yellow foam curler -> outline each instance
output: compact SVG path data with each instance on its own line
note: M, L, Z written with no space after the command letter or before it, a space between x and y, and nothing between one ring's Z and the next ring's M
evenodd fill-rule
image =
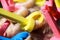
M44 19L43 14L42 15L41 11L34 11L36 12L32 12L27 18L29 19L30 18L36 19L34 20L39 20L41 23Z
M0 9L0 15L1 15L7 18L15 21L20 23L22 27L21 28L26 31L31 32L33 30L35 23L35 22L32 18L28 19L21 16L19 16L11 12L5 10L1 8Z
M60 0L54 0L57 7L60 8Z
M35 4L38 6L43 6L46 1L47 0L35 0Z
M15 2L26 2L28 0L12 0Z
M57 8L57 11L60 12L60 0L54 0L55 4Z
M40 12L42 11L34 11L36 12L32 12L28 17L27 15L27 19L32 18L35 20L38 20L40 25L42 25L44 20L44 17L42 13Z

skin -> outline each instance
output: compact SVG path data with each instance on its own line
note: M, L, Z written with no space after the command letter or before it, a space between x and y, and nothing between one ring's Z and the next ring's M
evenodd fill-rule
M0 21L0 26L5 23L7 19L5 18L1 18Z
M34 4L34 1L36 0L29 0L23 3L17 3L14 5L18 5L16 4L21 5L27 8L31 8Z
M8 37L12 37L21 31L20 26L20 24L19 23L15 24L15 25L11 23L6 30L4 34L4 36Z
M20 6L17 6L15 7L19 9L18 10L14 11L15 14L25 17L29 14L28 9L22 6L18 7Z

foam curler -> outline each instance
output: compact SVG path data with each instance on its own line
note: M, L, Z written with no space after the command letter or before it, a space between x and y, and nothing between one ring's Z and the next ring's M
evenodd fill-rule
M15 2L26 2L28 0L12 0Z
M55 3L57 8L58 12L60 12L60 0L54 0Z
M10 23L11 22L7 21L3 23L0 28L0 36L3 36L4 33L8 27Z
M35 0L35 3L36 5L41 7L42 6L45 4L46 0Z
M14 0L1 0L1 3L4 9L9 11L13 11L15 13L24 17L28 15L28 9L20 5L21 6L15 5L16 4L12 1Z
M47 9L47 11L49 11L50 14L55 18L55 20L57 20L60 19L60 13L56 9L55 5L54 5L54 0L50 0L46 2L46 4L44 5L44 7L42 7L43 10L46 10ZM46 8L46 9L43 8ZM46 7L45 7L46 6Z
M0 40L22 40L26 39L29 35L29 33L27 32L22 32L17 34L11 38L7 38L2 36L0 36Z
M33 30L35 23L36 22L32 19L28 19L21 16L17 16L19 15L14 14L11 12L5 10L1 8L0 9L0 15L1 15L12 20L16 21L20 23L22 27L20 27L26 31L31 32ZM3 11L4 11L4 12L3 13Z
M17 34L11 38L12 40L17 39L21 39L19 38L25 39L29 36L29 32L22 32Z
M57 25L55 20L51 14L50 14L48 10L45 9L47 9L46 6L47 8L47 4L44 9L46 10L43 10L43 13L47 22L49 25L53 33L54 34L50 40L60 40L60 33L58 27L58 25Z
M34 12L33 12L29 15L27 16L28 20L30 18L34 18L32 19L36 20L36 25L40 25L39 26L35 26L34 30L35 29L42 27L43 24L44 26L44 17L41 11L36 11Z
M21 5L27 8L31 8L34 4L34 1L36 0L26 0L26 2L19 2L14 5L16 6L20 6ZM19 0L21 1L22 1L24 0ZM17 0L17 1L18 1L18 0Z
M51 30L53 31L54 34L53 37L50 40L60 40L60 36L59 35L60 35L59 30L57 29L57 26L56 23L54 22L54 19L52 19L52 17L48 13L44 13L45 17L46 17L46 20L50 26ZM50 19L48 20L48 19ZM49 20L51 20L49 21ZM53 29L53 28L55 28Z
M2 5L5 10L14 11L15 11L15 6L13 0L0 0Z
M51 0L47 0L49 1L46 1L44 5L49 5L47 6L53 7L53 2L55 1Z
M11 39L1 36L0 35L0 40L9 40Z
M4 9L9 10L9 8L5 0L0 0L2 5Z

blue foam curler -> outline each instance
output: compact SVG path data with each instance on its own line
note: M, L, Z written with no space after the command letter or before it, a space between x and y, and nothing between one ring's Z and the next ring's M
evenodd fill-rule
M0 36L0 40L10 40L10 38L5 38L7 37Z
M29 33L27 32L21 32L23 33L19 33L10 39L13 39L11 40L18 39L24 39L28 37L29 35Z
M0 36L0 40L22 40L26 39L29 35L29 33L27 32L22 32L17 34L11 38L7 38L2 36Z

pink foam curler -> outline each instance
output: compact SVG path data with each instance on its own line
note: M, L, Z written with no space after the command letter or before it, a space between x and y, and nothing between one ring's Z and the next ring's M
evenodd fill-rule
M54 34L50 40L60 40L60 33L57 27L58 27L58 26L55 21L53 17L48 11L49 10L44 9L43 12L44 15L46 20L50 27L53 33ZM46 7L45 6L45 8L46 8Z
M5 10L14 11L15 11L15 6L13 0L0 0L2 5Z
M45 5L52 6L53 6L53 0L48 0L50 1L46 1Z
M0 27L0 36L4 36L3 35L5 31L8 27L10 23L11 22L7 21Z
M4 9L9 10L8 3L7 5L6 0L0 0L2 5Z
M54 16L57 20L60 19L60 13L58 12L54 3L54 0L50 0L46 2L45 5L45 6L48 5L48 6L47 10L51 13L50 14Z
M15 5L13 1L14 0L7 0L7 2L9 6L9 10L14 11L15 11Z

